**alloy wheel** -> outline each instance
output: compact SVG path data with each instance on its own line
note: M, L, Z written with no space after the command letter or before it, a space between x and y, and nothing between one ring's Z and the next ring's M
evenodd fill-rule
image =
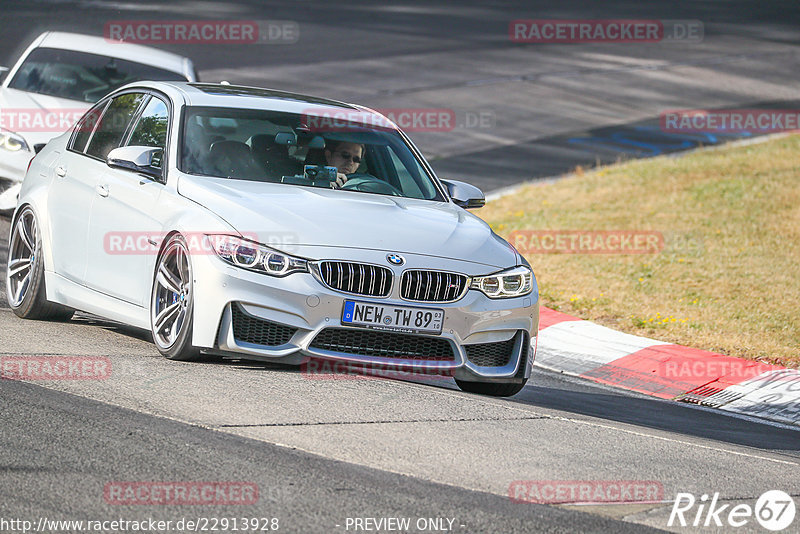
M15 308L21 305L31 285L33 279L37 258L39 232L33 211L28 207L18 217L13 230L10 241L7 272L6 276L7 290L10 305Z
M167 349L173 346L189 323L192 306L192 273L187 248L181 239L175 238L161 256L156 273L151 306L151 323L155 342L163 349Z

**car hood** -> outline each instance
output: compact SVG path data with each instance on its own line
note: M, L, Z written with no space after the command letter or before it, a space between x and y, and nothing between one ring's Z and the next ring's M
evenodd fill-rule
M500 269L516 265L517 257L510 245L494 233L486 223L477 217L449 203L363 193L268 183L182 175L179 185L179 193L203 206L225 220L242 235L279 248L281 242L292 244L291 250L296 253L319 251L321 247L340 247L424 255L478 263Z
M93 104L23 91L4 87L0 89L0 127L22 135L31 147L39 143L45 143L69 129Z

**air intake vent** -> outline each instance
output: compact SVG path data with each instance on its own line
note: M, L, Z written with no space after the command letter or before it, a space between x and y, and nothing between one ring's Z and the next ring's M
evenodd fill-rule
M288 343L296 332L297 328L291 327L259 318L253 316L244 311L237 302L232 305L232 318L234 337L236 341L265 346L280 346Z
M489 367L502 367L506 365L510 362L513 352L516 336L506 341L478 344L464 345L469 361L478 366Z
M377 331L358 330L345 328L328 328L321 331L311 343L310 348L363 356L417 360L451 361L455 359L452 346L448 341L442 338L427 337L405 334Z

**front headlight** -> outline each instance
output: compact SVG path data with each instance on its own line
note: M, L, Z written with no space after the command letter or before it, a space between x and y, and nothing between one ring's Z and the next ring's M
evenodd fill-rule
M476 289L481 291L490 298L508 298L526 295L532 291L533 283L533 274L530 268L526 266L519 266L494 274L485 276L475 277L471 281L470 289Z
M227 263L241 268L274 276L281 277L297 272L308 272L307 260L295 257L254 242L228 235L207 235L216 254Z
M12 152L16 152L21 150L30 151L29 147L24 138L19 135L9 131L0 129L0 149Z

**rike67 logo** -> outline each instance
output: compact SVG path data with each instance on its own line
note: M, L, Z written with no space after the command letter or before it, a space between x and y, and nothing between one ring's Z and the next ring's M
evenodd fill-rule
M667 524L668 527L678 526L707 527L717 528L724 527L742 527L749 524L753 518L764 528L771 531L781 531L792 525L796 512L796 508L793 498L785 492L778 490L771 490L764 493L757 499L755 506L745 503L736 503L719 504L719 493L714 493L712 497L704 493L698 500L691 493L677 493Z

